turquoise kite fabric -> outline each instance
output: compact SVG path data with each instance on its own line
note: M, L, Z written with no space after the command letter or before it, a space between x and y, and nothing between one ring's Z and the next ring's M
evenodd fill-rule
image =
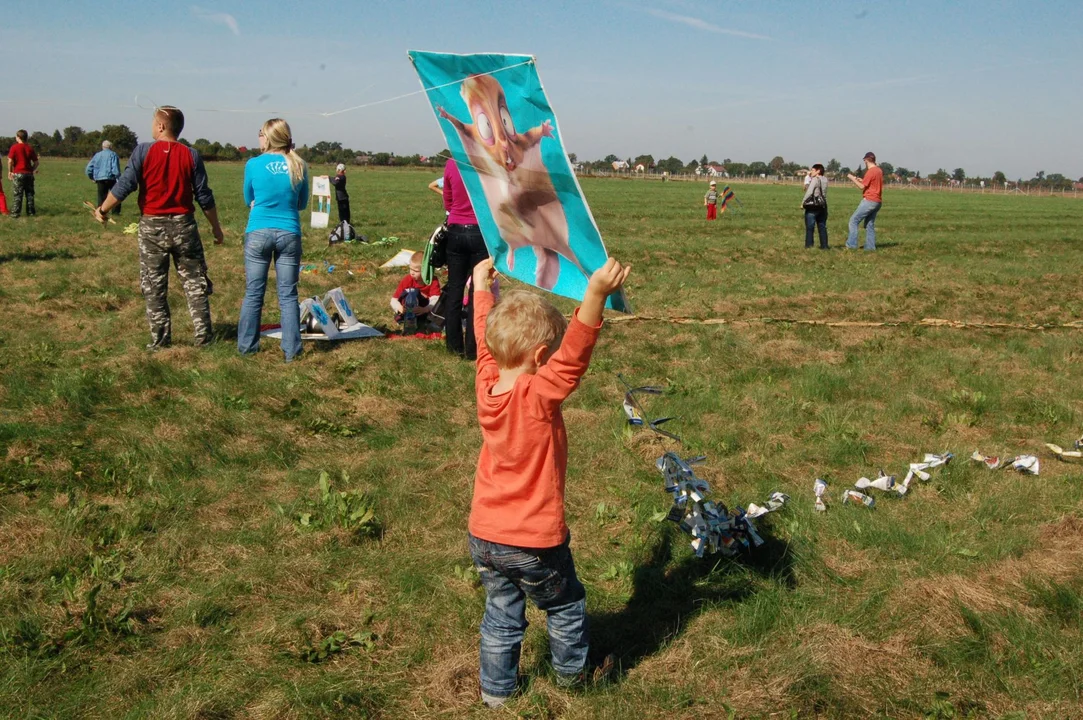
M498 271L508 276L565 297L582 301L590 274L605 264L608 256L599 231L567 157L558 122L543 89L532 55L475 54L467 55L410 51L409 56L419 77L468 192L486 244ZM608 298L607 307L624 312L631 312L623 291Z

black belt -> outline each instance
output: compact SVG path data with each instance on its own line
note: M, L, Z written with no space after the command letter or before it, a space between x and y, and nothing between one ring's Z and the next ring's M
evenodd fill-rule
M449 228L474 229L478 229L481 227L476 224L449 224Z

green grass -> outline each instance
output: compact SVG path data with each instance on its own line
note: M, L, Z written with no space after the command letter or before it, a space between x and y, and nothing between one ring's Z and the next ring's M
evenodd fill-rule
M798 189L736 185L744 213L705 223L699 185L585 178L583 186L611 253L634 267L627 291L642 320L609 323L581 387L565 405L570 447L567 508L580 575L588 588L595 654L616 653L621 670L613 684L576 694L561 693L550 681L543 617L533 611L524 649L525 687L509 711L528 718L718 717L1078 717L1083 689L1083 472L1043 453L1044 441L1067 445L1082 431L1080 331L973 330L917 326L922 318L1022 324L1076 322L1083 314L1083 204L1072 199L887 191L876 254L804 251ZM477 701L477 642L483 599L466 550L465 529L478 442L470 366L448 357L438 342L377 340L307 348L303 360L286 366L273 342L248 359L234 350L243 287L241 165L209 166L228 242L207 248L218 344L197 351L182 297L173 287L174 349L149 356L135 240L120 230L137 217L130 201L119 226L99 230L79 204L95 192L77 163L47 159L38 180L38 218L0 221L0 705L5 717L492 717ZM618 372L637 383L666 384L668 394L648 400L648 412L673 416L688 454L708 454L702 473L725 504L761 502L776 488L792 495L792 505L762 523L768 544L742 560L695 559L680 533L653 518L668 505L652 461L670 446L623 424ZM363 321L389 325L387 298L400 274L377 267L401 247L420 249L443 213L423 171L354 171L350 184L359 231L371 237L397 236L395 247L327 246L324 232L305 232L305 262L355 270L301 276L306 296L341 284ZM881 497L874 511L841 506L837 496L861 475L905 471L906 463L945 449L961 457L901 499ZM989 472L964 460L976 447L989 454L1041 454L1041 477ZM829 193L831 245L840 247L857 190L836 186ZM788 320L912 322L879 328L808 326ZM813 478L830 481L828 513L812 512ZM745 322L671 324L672 317ZM263 322L278 319L272 289Z

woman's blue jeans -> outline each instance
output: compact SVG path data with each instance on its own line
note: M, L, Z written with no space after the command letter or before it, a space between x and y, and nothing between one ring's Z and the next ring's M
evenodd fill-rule
M525 601L529 597L546 615L553 669L562 676L574 677L585 668L589 646L584 588L577 577L569 546L570 537L560 546L544 549L530 549L498 544L470 536L470 552L487 594L485 613L481 625L480 658L480 682L484 700L508 698L515 693L522 641L527 626Z
M820 244L820 248L825 250L829 248L827 226L828 212L825 208L816 212L806 210L805 215L806 236L805 237L805 247L810 248L814 247L814 228L818 228Z
M244 256L246 279L246 292L242 304L238 326L238 349L243 355L259 351L261 316L269 269L273 261L275 268L282 336L281 345L287 363L301 352L299 308L297 287L298 283L301 253L301 236L297 233L274 229L263 229L247 233L244 242Z

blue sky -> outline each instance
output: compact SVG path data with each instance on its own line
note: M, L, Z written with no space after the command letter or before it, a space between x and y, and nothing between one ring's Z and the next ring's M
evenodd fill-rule
M1083 177L1083 1L1063 0L1035 2L919 0L820 2L693 2L686 0L544 2L445 0L290 2L276 0L163 4L141 1L49 0L6 12L0 45L6 81L0 109L0 133L124 122L146 140L150 113L131 105L177 104L188 116L184 136L253 146L260 122L278 114L290 121L299 144L333 139L360 150L431 153L443 148L440 131L423 97L415 95L328 117L319 114L394 98L420 89L406 55L407 49L534 54L569 149L585 159L639 155L767 161L776 155L804 164L836 158L855 167L865 151L924 174L962 166L971 176L1002 170L1012 179L1044 172Z

